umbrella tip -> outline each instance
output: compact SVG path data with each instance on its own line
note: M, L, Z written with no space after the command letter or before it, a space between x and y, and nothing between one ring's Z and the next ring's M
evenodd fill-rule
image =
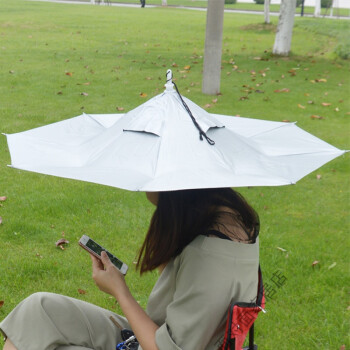
M173 75L171 69L168 69L166 75L166 83L165 85L166 91L175 91L174 88L174 86L172 80Z

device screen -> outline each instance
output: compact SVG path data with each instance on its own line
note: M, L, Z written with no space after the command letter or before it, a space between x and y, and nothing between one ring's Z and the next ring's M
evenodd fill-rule
M106 250L101 247L100 245L93 241L90 238L86 244L86 246L89 248L100 256L102 251L106 251L107 254L113 264L119 269L121 269L123 262L118 259Z

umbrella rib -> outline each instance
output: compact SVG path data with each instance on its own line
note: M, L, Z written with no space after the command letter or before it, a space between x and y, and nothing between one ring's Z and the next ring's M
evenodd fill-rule
M87 116L94 122L101 126L101 127L106 128L103 124L98 121L89 114L83 113L83 114Z

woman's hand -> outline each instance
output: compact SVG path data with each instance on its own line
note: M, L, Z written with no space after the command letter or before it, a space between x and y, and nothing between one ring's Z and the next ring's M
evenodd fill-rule
M155 340L155 333L159 326L153 322L133 297L130 292L127 286L123 275L111 262L107 254L103 251L101 254L101 260L90 254L92 261L92 277L100 290L115 297L129 322L143 350L158 350Z
M90 254L92 261L92 276L96 284L99 288L102 291L113 296L118 300L119 296L123 293L129 293L128 287L125 282L124 275L113 265L105 251L102 251L101 256L101 260Z

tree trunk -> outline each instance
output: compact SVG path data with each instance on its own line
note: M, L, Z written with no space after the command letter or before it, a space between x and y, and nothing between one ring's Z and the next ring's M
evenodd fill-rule
M221 63L222 47L223 26L224 8L224 0L208 0L206 29L205 48L204 56L203 75L202 92L206 94L216 94L220 92Z
M282 0L281 2L279 20L277 28L273 50L273 54L286 56L290 53L292 36L296 6L296 0Z
M270 24L270 0L265 0L264 5L264 10L265 22L266 24Z
M162 6L167 6L167 0L162 0Z
M321 12L321 0L315 0L315 4L314 17L319 17Z

